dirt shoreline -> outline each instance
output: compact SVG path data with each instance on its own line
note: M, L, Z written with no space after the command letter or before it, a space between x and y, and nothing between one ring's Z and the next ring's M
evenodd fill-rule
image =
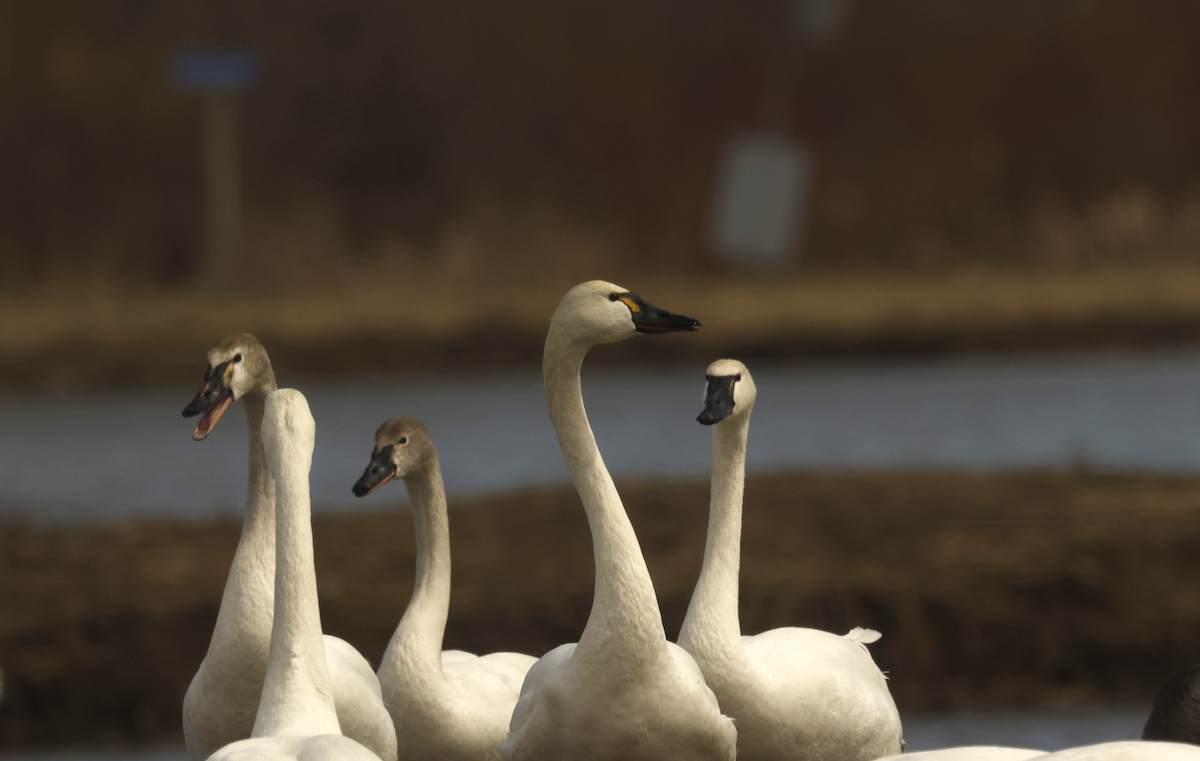
M874 473L839 477L791 475L752 478L747 488L741 607L744 631L801 624L840 632L861 624L884 632L872 651L903 710L1148 703L1165 675L1200 658L1200 609L1190 584L1200 573L1200 479L1123 477L1076 473L1003 476ZM0 746L178 741L181 696L206 646L239 529L234 521L192 523L146 522L95 529L11 527L0 528L0 664L7 673L6 695L0 707ZM510 649L536 653L578 637L591 603L592 557L586 522L573 491L557 490L516 494L451 506L455 588L445 646L480 651ZM411 591L414 548L410 517L400 512L316 518L314 527L325 630L347 638L373 660L378 660ZM707 483L651 484L619 484L658 588L667 632L677 633L702 557L707 506Z

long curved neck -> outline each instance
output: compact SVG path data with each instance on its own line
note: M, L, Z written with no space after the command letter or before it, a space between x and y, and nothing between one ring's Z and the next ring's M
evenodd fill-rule
M261 429L266 394L275 389L273 380L266 389L256 389L241 398L246 411L249 437L249 479L242 532L227 580L209 652L226 652L230 642L236 647L249 647L261 652L264 664L272 626L272 605L275 583L275 485L268 466L261 436Z
M586 627L580 639L577 653L610 645L623 651L624 656L651 652L650 646L665 644L665 635L654 588L635 533L599 451L585 412L581 389L580 370L589 345L567 339L553 324L546 342L543 367L545 391L549 413L565 460L586 512L592 537L595 562L595 590L593 604Z
M713 431L713 459L708 530L703 566L680 633L679 644L699 659L705 656L737 657L743 654L738 608L739 594L740 550L746 449L750 416L743 415L733 420L717 424Z
M341 734L334 704L320 621L312 537L308 475L310 455L285 442L278 465L274 618L267 672L252 737L294 735Z
M425 694L443 687L445 682L441 666L441 653L449 606L451 581L451 564L447 506L440 467L435 454L431 467L405 480L412 506L416 544L416 570L412 597L391 641L380 670Z

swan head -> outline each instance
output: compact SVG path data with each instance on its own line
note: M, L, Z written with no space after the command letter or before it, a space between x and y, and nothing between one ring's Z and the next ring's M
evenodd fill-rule
M302 393L294 389L278 389L267 396L261 430L264 448L268 456L273 471L279 470L285 456L298 454L305 455L310 463L315 444L315 423L306 399Z
M193 433L193 440L200 441L207 437L232 403L248 393L264 397L274 389L274 375L266 350L254 336L246 333L231 333L216 341L208 350L208 364L201 389L183 411L183 417L202 416Z
M405 479L416 474L426 472L436 460L436 451L429 433L421 421L416 418L401 416L386 421L375 433L375 443L370 462L363 474L351 489L356 497L363 497L394 479Z
M692 332L702 326L699 320L674 314L650 305L639 296L620 286L600 280L594 280L575 286L562 299L551 320L551 331L557 331L573 340L591 344L612 343L631 337L637 333Z
M706 387L704 399L704 409L697 418L698 422L707 425L713 425L723 420L748 416L752 410L756 397L756 387L748 370L744 364L736 360L723 359L712 363L706 370Z

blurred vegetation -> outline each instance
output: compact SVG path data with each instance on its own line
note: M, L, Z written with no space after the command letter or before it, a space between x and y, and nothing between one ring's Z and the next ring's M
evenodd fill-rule
M266 79L243 99L244 172L248 222L244 286L291 280L329 282L387 260L483 280L713 268L703 238L717 155L728 135L757 125L765 84L786 30L783 4L769 0L450 0L432 3L379 0L38 0L0 0L0 263L4 286L99 282L153 287L185 284L197 270L203 248L199 99L169 84L165 65L181 45L251 46L266 59ZM1188 0L907 0L862 0L853 6L845 31L829 45L802 53L796 90L796 136L817 150L819 168L799 270L812 273L931 272L977 267L1064 270L1189 260L1200 238L1200 6Z

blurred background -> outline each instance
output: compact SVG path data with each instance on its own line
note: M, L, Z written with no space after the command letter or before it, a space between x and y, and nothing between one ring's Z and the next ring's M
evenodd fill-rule
M910 750L966 742L1060 745L1137 734L1156 688L1170 672L1200 659L1200 607L1189 587L1200 572L1200 7L1188 0L471 0L467 1L0 0L0 669L0 748L17 749L138 747L177 757L182 693L205 650L238 532L246 479L246 436L236 410L201 444L178 414L202 381L207 346L229 330L254 332L269 349L280 383L308 393L319 426L313 488L324 625L378 660L412 585L413 532L399 485L356 502L348 491L366 463L375 426L396 413L422 416L439 444L451 500L456 584L446 647L542 651L578 637L591 601L590 539L542 404L539 367L547 320L564 291L584 279L605 278L705 324L697 335L640 338L594 351L584 375L591 420L643 542L671 636L678 630L703 552L710 434L695 423L706 364L723 355L747 361L761 390L750 447L742 602L743 628L873 626L885 635L872 649L906 718Z

